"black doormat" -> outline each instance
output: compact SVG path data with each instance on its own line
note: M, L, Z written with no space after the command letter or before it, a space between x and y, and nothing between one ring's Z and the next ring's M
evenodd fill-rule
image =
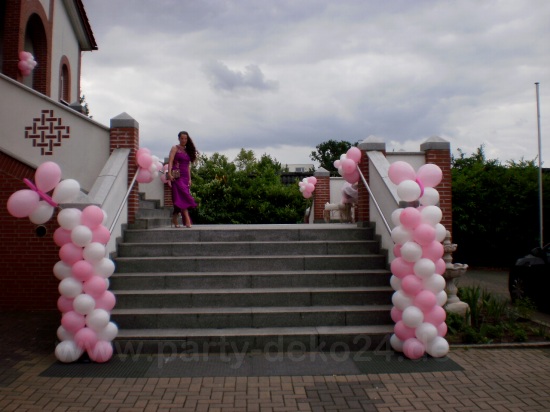
M45 377L116 377L124 378L177 377L236 377L283 376L314 376L380 374L431 372L460 371L464 369L448 357L438 358L424 357L418 360L410 360L393 352L364 352L340 353L304 352L302 353L290 353L234 354L230 355L210 354L180 355L163 356L159 355L116 355L109 361L103 364L88 362L78 362L66 364L57 361L39 375Z

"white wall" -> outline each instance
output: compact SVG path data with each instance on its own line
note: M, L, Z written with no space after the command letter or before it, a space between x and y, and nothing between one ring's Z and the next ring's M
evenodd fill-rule
M46 161L52 161L62 165L63 178L72 178L79 182L83 191L88 192L105 164L109 156L109 128L90 119L61 104L51 100L39 93L5 76L0 73L0 146L3 151L33 167L37 167ZM69 138L60 139L60 147L53 147L53 155L42 155L39 147L33 146L38 140L25 137L25 128L38 124L43 110L52 110L55 121L46 121L46 125L68 127Z

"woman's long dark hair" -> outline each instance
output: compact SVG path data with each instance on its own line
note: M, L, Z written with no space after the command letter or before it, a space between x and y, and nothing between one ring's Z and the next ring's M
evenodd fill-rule
M178 134L178 138L183 134L187 135L188 139L185 148L186 153L187 153L190 158L190 162L194 163L197 157L197 151L193 141L190 136L188 132L184 131L180 131Z

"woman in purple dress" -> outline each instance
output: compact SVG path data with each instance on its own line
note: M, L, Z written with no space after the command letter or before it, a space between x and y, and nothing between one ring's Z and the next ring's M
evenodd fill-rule
M188 209L198 207L190 192L191 180L191 165L196 159L197 155L197 151L192 140L187 132L182 131L178 134L179 144L172 147L169 156L169 160L168 177L171 183L172 189L172 200L174 208L172 219L172 223L175 227L179 227L178 220L178 216L181 212L183 223L190 229L191 225ZM180 177L174 176L173 170L179 170Z

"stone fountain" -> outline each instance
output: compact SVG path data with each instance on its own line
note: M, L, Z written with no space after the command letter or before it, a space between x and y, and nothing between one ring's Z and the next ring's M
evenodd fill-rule
M457 294L458 289L455 282L465 273L468 268L468 264L452 263L452 253L457 249L457 244L451 243L451 236L449 231L447 231L443 244L444 248L444 254L443 259L446 264L446 270L443 276L446 282L445 290L448 296L445 308L447 311L460 314L460 315L465 316L469 308L468 304L460 300Z

